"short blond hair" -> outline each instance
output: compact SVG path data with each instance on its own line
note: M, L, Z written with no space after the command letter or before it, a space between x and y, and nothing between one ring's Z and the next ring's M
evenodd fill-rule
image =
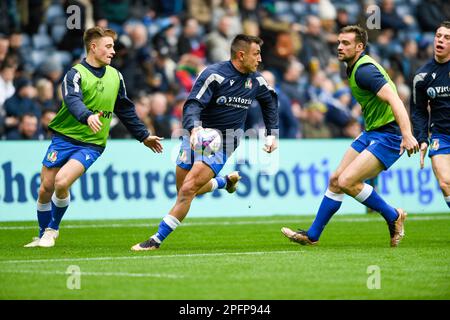
M83 36L83 39L87 53L89 52L92 41L105 37L110 37L115 41L117 38L117 34L114 30L97 26L86 30Z

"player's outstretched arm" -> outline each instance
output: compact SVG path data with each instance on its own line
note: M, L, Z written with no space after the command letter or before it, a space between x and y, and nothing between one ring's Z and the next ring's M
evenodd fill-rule
M428 96L426 90L423 86L424 80L426 73L419 72L414 76L413 87L413 92L412 96L410 100L410 107L411 117L414 133L414 135L418 141L420 146L420 168L423 169L424 165L424 161L428 148L429 119L428 102Z
M423 141L420 145L420 169L423 169L424 167L424 162L425 158L428 148L428 143L424 142Z
M406 149L408 156L419 151L419 146L417 141L413 135L411 126L408 114L405 107L403 103L395 91L391 87L387 82L378 92L377 95L380 99L390 104L394 114L394 116L400 128L402 136L402 142L400 146L400 153L401 155Z
M157 153L162 153L163 151L163 147L160 141L164 139L164 138L156 136L149 135L146 139L142 141L144 144L154 152Z

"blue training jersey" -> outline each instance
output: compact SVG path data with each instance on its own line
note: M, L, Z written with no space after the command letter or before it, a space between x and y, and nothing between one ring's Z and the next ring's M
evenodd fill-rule
M183 110L183 128L189 131L201 121L201 126L205 128L212 128L217 129L225 133L227 129L232 130L243 129L248 110L254 99L260 103L267 134L273 134L273 130L278 129L278 123L277 96L273 88L270 87L259 72L244 74L238 71L230 61L224 61L209 66L200 74L194 85L192 90L185 103Z
M428 142L428 136L429 132L450 135L450 61L440 64L434 58L416 71L413 83L413 89L411 101L411 107L412 121L414 129L414 134L419 143L424 142ZM430 116L427 109L429 103L430 109Z

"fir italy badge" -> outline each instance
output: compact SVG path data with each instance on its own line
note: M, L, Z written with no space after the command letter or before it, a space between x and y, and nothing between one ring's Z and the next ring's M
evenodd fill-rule
M49 152L47 156L47 160L53 163L57 160L57 156L58 152L56 151L52 151L50 152Z
M439 148L439 139L432 139L431 149L437 151Z

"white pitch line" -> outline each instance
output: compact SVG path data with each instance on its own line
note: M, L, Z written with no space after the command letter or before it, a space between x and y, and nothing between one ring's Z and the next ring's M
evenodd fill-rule
M234 221L211 222L190 222L182 223L180 227L210 226L233 225L267 224L284 223L284 224L291 223L296 223L312 220L312 217L306 217L302 216L298 218L290 220L270 220L248 221ZM153 227L158 226L159 223L151 223L147 224L143 223L125 224L115 223L113 224L91 224L69 225L62 225L61 229L73 229L96 228L125 228L123 227L142 228ZM419 217L421 216L408 217L407 221L421 221L444 220L450 220L450 215L448 216L439 216ZM333 222L368 222L377 221L377 219L363 217L365 218L338 218L333 220ZM20 230L37 229L37 226L0 226L0 230Z
M80 272L79 275L82 276L105 276L128 277L139 277L174 278L172 279L179 278L184 278L180 275L166 274L161 274L157 273L153 274L149 273L136 273L114 272ZM36 274L57 275L70 275L74 274L61 271L45 271L23 270L1 270L1 273L11 273L18 274L16 273L31 274Z
M51 262L83 262L87 261L128 260L142 259L145 260L149 259L168 258L179 258L192 257L199 258L204 257L227 256L250 255L280 254L291 254L300 253L303 251L293 250L291 251L268 251L246 252L230 252L214 253L192 254L187 254L159 255L150 255L128 256L106 257L78 258L63 258L51 259L17 260L8 260L0 261L0 264L30 263Z

